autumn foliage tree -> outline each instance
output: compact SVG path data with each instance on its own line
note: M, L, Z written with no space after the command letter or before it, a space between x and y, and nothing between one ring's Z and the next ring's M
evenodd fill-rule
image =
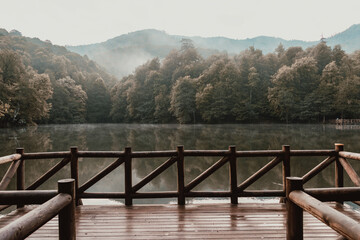
M14 51L4 50L0 52L0 85L1 91L0 95L1 113L0 119L2 125L13 124L33 124L37 121L47 117L51 106L48 101L51 97L53 92L50 81L49 76L45 74L39 74L30 67L25 68L19 56Z

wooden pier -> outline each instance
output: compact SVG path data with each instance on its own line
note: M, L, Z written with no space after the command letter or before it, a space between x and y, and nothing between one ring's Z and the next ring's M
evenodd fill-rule
M331 123L335 123L337 125L360 125L360 119L336 119L329 122Z
M233 145L227 150L184 150L181 145L174 151L132 152L130 147L122 151L104 152L80 151L75 147L66 152L25 153L23 149L18 149L16 154L0 158L0 164L10 164L8 170L0 183L0 205L17 205L18 209L0 218L0 239L21 239L25 237L36 239L164 239L285 239L360 239L360 214L342 203L349 200L358 205L360 198L360 178L351 165L349 161L360 160L360 154L344 151L343 144L335 144L335 148L328 150L290 150L290 146L283 146L281 150L249 151L237 151ZM124 166L125 192L87 192L89 188L120 165ZM173 164L177 166L177 191L144 192L139 190ZM78 162L81 157L92 158L115 158L115 161L80 186L79 182L79 170ZM212 192L194 191L194 188L221 167L229 167L229 190ZM188 157L203 157L206 156L218 156L219 160L198 176L189 182L185 182L184 160ZM25 162L31 160L60 158L58 163L29 186L25 186ZM248 190L246 189L278 164L282 165L282 175L283 185L282 190ZM149 161L154 158L165 158L164 162L136 184L132 184L132 161L136 158L145 158ZM264 166L240 183L237 178L238 160L244 157L251 158L265 158L270 160ZM291 176L291 160L292 156L301 156L305 161L311 156L323 156L324 160L302 176ZM335 185L328 188L304 188L303 185L332 163L335 167L334 181ZM35 190L67 164L70 164L70 173L71 179L59 181L58 190ZM82 198L123 198L126 205L102 206L82 205ZM132 200L140 198L177 198L177 204L157 205L134 205ZM208 204L188 203L187 199L195 197L208 198L229 198L229 203ZM280 203L245 203L240 200L244 197L276 197L280 199ZM6 190L12 176L17 178L17 190ZM355 187L344 187L344 173L348 174ZM37 208L31 204L41 204Z

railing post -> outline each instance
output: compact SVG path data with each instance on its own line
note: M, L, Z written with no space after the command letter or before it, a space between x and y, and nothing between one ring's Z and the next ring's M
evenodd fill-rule
M178 174L177 178L178 194L178 205L185 205L185 197L184 188L185 184L184 179L184 147L182 146L177 146L177 155L178 153L177 162L177 166Z
M131 151L132 153L131 147L125 147L125 189L125 205L129 206L133 204L132 195L131 197L132 191L132 164Z
M344 151L344 144L339 143L335 143L335 151L337 152L335 164L335 187L343 187L344 185L344 169L339 160L339 158L338 154L340 151ZM338 203L343 204L343 201L338 201Z
M17 172L17 190L24 190L25 188L25 162L23 158L21 156L19 167L18 165ZM17 154L23 155L24 151L24 148L17 148L16 151ZM23 204L19 204L18 203L17 208L21 208L25 206Z
M238 204L237 187L237 172L236 153L236 147L234 146L229 146L230 155L229 166L230 179L231 197L231 203L234 204Z
M297 190L303 190L303 185L302 178L294 177L288 177L286 180L286 199L287 197L286 204L287 213L286 232L286 236L287 240L302 240L303 238L303 212L302 208L298 206L289 199L289 195L292 191Z
M65 179L63 180L59 180L58 183L58 192L61 193L65 193L71 195L72 199L72 202L67 206L59 212L59 228L58 226L59 232L59 239L62 240L72 240L76 239L75 213L76 203L75 184L75 180L73 179Z
M336 143L335 146L335 150L337 153L336 161L335 166L335 187L343 187L344 185L343 180L344 182L343 175L343 167L340 162L339 159L338 153L341 151L344 151L344 144Z
M288 145L284 145L282 146L283 156L282 167L283 185L283 191L286 192L286 179L291 176L290 165L290 146ZM281 197L280 202L284 202L286 198L282 198Z
M70 148L71 156L71 178L75 180L75 191L76 205L79 205L78 187L79 183L79 179L78 162L78 147L74 146Z

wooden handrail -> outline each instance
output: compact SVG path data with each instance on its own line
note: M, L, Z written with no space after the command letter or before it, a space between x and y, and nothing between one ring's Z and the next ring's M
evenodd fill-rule
M10 204L8 205L21 204L25 205L28 204L41 204L56 196L58 191L54 190L39 190L33 191L35 190L10 191L6 190L8 191L0 191L0 204Z
M335 150L291 150L290 152L290 156L336 156L337 154Z
M69 158L71 154L69 153L71 152L41 152L37 153L24 153L22 154L22 158L27 160L36 159L43 159L60 158Z
M78 157L82 157L87 158L85 157L90 157L95 158L93 157L100 158L119 158L124 157L124 152L122 151L78 151Z
M345 151L341 151L340 153L339 151L339 156L345 158L353 159L356 160L360 160L360 154L358 153L349 152Z
M286 182L287 186L287 193L286 191L287 200L286 204L287 210L287 239L303 239L303 209L323 222L342 235L349 239L359 239L360 233L360 224L356 221L323 203L314 197L308 194L309 193L315 196L328 200L339 200L337 199L329 199L332 197L340 197L342 201L347 200L360 199L360 187L352 188L342 188L320 189L303 189L303 179L294 177L288 177Z
M24 239L51 219L59 213L61 209L68 205L71 201L71 196L67 194L58 194L56 196L20 218L12 222L1 229L0 230L0 240L17 239Z
M87 158L117 158L124 157L124 151L78 151L77 156ZM57 158L67 158L71 156L71 154L68 150L68 152L49 152L27 153L23 153L22 158L26 160L46 159ZM274 157L283 155L283 151L279 150L254 150L252 151L236 151L236 157ZM131 153L131 158L142 158L165 157L169 157L176 156L177 152L173 150L165 150L161 151L135 151ZM333 150L290 150L290 156L336 156L336 152ZM227 150L184 150L184 156L226 156L231 153ZM21 156L18 154L12 154L4 157L0 157L0 164L9 162L20 159ZM356 153L346 152L344 151L339 153L339 155L346 158L350 158L360 160L360 154Z
M325 204L315 198L312 197L306 193L299 190L290 192L289 199L297 205L323 222L342 235L349 239L359 239L360 233L360 225L358 222Z
M283 151L279 150L257 150L253 151L236 151L236 157L272 157L281 156L283 155Z
M324 202L339 201L356 201L360 199L360 187L344 187L340 188L308 188L304 189L304 192L319 200Z
M20 159L21 158L21 154L13 154L11 155L0 157L0 164L4 164L6 163L15 161Z
M19 202L24 203L38 203L38 200L44 200L44 197L54 196L52 198L28 213L0 229L0 240L20 239L24 239L58 214L59 214L59 239L63 240L67 239L72 240L76 239L75 222L75 182L72 178L58 181L58 192L54 191L16 191L8 192L6 191L0 192L0 201L10 201L12 205Z
M184 150L184 156L226 156L230 154L230 152L226 150Z

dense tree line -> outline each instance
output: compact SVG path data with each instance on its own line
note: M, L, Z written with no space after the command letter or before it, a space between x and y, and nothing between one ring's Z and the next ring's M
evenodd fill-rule
M59 123L110 122L109 114L111 109L110 89L114 86L116 79L108 74L94 62L75 53L70 52L63 47L54 45L49 41L42 41L38 39L24 37L17 31L8 32L4 29L0 29L0 126L41 123Z
M112 77L94 62L77 54L68 51L63 47L53 45L48 41L23 37L19 32L0 29L0 125L5 126L10 124L110 122L181 123L200 123L275 122L320 122L336 118L360 118L360 50L348 55L338 46L332 48L322 42L310 48L292 47L286 49L280 44L273 53L264 55L261 50L251 47L237 55L217 54L205 58L201 56L190 40L182 39L182 48L173 50L162 60L155 58L140 66L133 73L119 81Z
M274 53L264 55L262 51L252 48L232 57L225 54L213 55L204 60L189 41L184 41L181 50L174 50L162 61L154 59L137 68L133 74L126 77L113 88L111 94L113 103L111 115L115 122L176 122L183 123L202 122L213 123L281 121L292 122L321 122L331 118L360 118L360 51L348 55L338 46L332 48L321 42L315 46L304 50L300 47L292 47L285 49L280 44Z

